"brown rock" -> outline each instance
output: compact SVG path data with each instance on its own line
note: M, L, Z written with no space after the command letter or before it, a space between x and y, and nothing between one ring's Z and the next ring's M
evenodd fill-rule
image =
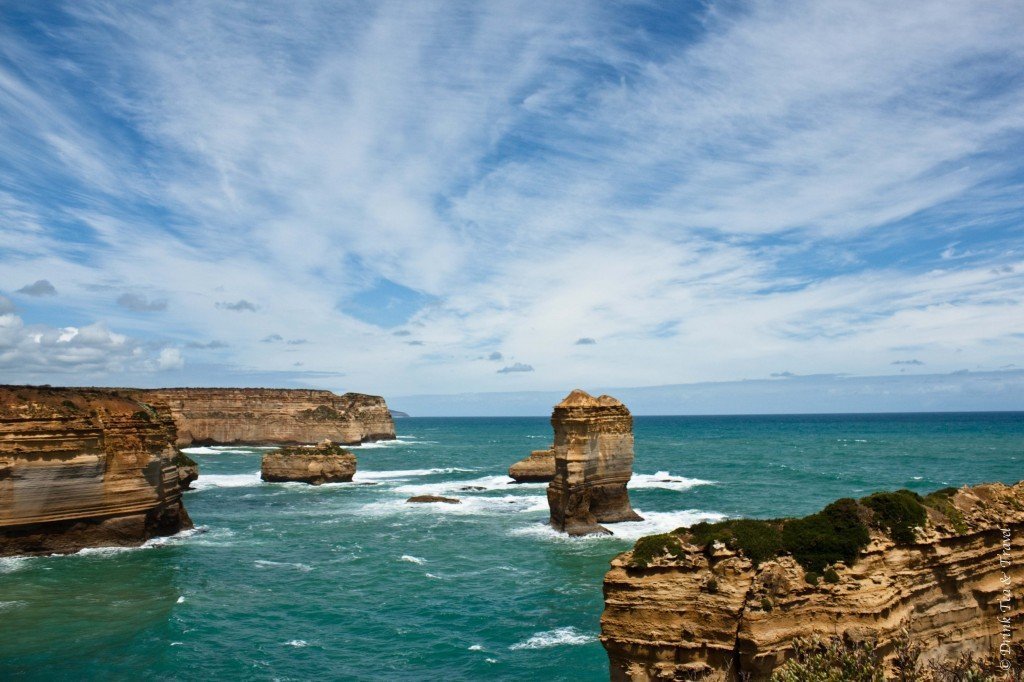
M356 471L356 459L354 455L329 441L325 440L315 447L288 447L267 453L262 457L261 478L266 482L301 482L317 485L327 483L351 481Z
M547 494L551 515L550 523L556 529L572 535L611 533L599 524L643 520L631 507L626 486L631 476L634 457L633 447L632 418L628 409L616 399L605 395L596 398L577 388L553 409L551 420L554 432L555 475L548 487Z
M187 455L181 451L177 451L173 462L177 468L180 486L184 490L191 488L191 483L199 478L199 469L198 464Z
M555 477L555 461L553 447L548 449L534 451L527 457L510 466L508 474L516 483L537 482L549 482Z
M684 541L680 552L655 558L645 568L635 565L630 551L614 559L604 582L605 605L601 639L609 655L612 680L702 679L706 680L765 679L792 654L793 638L810 639L813 635L877 641L876 649L891 666L896 638L905 627L912 641L925 646L921 662L955 659L964 654L992 655L1000 645L1000 616L1019 623L1024 611L1017 593L1005 612L999 607L1006 581L1019 587L1024 579L1024 482L1012 486L990 484L961 489L950 499L949 516L930 508L928 524L913 545L899 546L877 530L852 566L834 565L838 582L808 584L804 570L790 555L754 565L741 554L716 544L711 553Z
M178 445L182 447L194 444L310 444L326 438L338 443L350 444L395 438L394 424L384 399L378 396L350 393L339 396L329 391L301 389L176 388L147 390L121 389L141 401L168 403L178 430Z
M158 404L148 405L109 390L67 388L0 386L0 555L65 553L92 546L137 545L156 535L168 535L193 526L181 502L178 470L174 463L175 426L167 406Z
M420 496L415 496L411 497L406 500L407 503L435 503L460 504L461 500L454 498L450 498L441 496L427 495Z

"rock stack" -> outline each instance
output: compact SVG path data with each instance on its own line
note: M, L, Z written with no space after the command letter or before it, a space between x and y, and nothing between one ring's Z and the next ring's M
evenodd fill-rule
M611 534L599 524L643 520L631 507L626 486L631 477L634 457L631 413L621 402L607 395L596 398L577 388L553 409L551 421L554 431L554 447L555 475L547 489L551 526L570 535Z
M316 485L325 483L348 482L352 480L356 470L356 458L353 454L328 440L324 440L315 447L289 447L270 452L263 456L261 468L261 479L270 482L300 482Z

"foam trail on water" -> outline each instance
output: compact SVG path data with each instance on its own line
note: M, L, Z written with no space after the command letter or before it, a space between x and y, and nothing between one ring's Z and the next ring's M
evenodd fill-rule
M220 454L220 451L214 449L210 447L200 446L196 447L191 447L181 448L181 451L187 454L198 454L202 455L213 454Z
M279 562L267 560L257 560L253 562L257 567L264 568L290 568L305 572L309 572L313 570L311 566L301 563L297 563Z
M536 633L526 640L509 646L509 650L539 649L565 645L581 645L596 640L596 636L582 633L572 627L563 627L548 631Z
M656 488L680 491L685 491L697 486L706 485L714 485L713 481L674 475L666 471L660 471L652 475L634 473L627 487L631 489L639 489Z
M698 510L685 510L673 512L645 512L638 509L637 513L644 517L644 521L604 524L606 528L612 532L613 536L601 535L593 535L578 537L571 537L555 530L545 523L537 523L509 531L512 536L530 536L561 541L596 541L613 539L634 541L644 536L668 532L680 527L687 527L703 521L716 521L726 518L723 514Z
M200 474L200 478L192 483L193 490L201 490L213 488L232 488L256 486L262 484L259 471L249 474Z
M420 565L426 563L426 560L421 558L410 555L402 555L399 560L403 561L408 562Z
M546 487L547 483L533 483L515 484L514 479L504 475L492 475L475 479L459 480L449 480L433 483L400 485L393 490L397 493L412 495L442 495L456 493L465 493L472 494L495 490L502 490L507 491ZM480 488L484 490L464 490L467 488Z
M357 470L353 480L356 481L377 481L393 479L401 479L445 473L470 472L475 470L469 469L454 467L446 468L417 469L401 470L385 470L381 471L373 470Z

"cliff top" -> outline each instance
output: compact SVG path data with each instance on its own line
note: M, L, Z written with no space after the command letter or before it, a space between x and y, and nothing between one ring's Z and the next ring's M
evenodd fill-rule
M579 389L575 389L554 407L556 408L597 407L608 407L625 406L621 402L613 397L606 395L602 395L596 398L585 391Z
M45 386L24 386L0 385L0 418L83 417L93 410L102 410L109 413L135 413L146 407L142 403L109 389L77 388L64 388Z

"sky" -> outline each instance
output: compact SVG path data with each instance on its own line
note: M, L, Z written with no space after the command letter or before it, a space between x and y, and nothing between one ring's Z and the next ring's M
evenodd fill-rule
M762 403L781 391L803 396L801 377L891 377L912 410L938 381L970 394L974 373L1018 382L1024 353L1024 4L1015 0L976 2L529 2L244 2L0 2L0 382L80 385L316 387L397 396L564 394L574 387L767 386ZM985 389L985 409L1024 409L1021 390ZM453 404L438 398L408 401L427 413ZM863 409L852 397L835 408Z

